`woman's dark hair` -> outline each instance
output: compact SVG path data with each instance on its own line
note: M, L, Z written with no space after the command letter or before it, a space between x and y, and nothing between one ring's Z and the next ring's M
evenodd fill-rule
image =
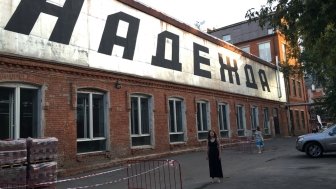
M208 133L208 140L212 139L211 138L210 133L212 131L214 134L214 138L218 139L217 138L217 135L215 131L214 130L209 130Z

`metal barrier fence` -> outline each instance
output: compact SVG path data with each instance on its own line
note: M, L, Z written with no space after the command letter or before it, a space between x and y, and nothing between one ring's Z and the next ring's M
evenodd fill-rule
M90 174L86 174L81 176L68 178L49 182L44 182L31 184L27 182L19 184L19 183L0 182L0 189L73 189L100 188L98 189L107 188L117 188L140 189L182 189L182 185L181 170L179 162L172 160L133 160L118 168L115 168L101 172L94 172ZM83 180L88 181L84 184Z
M128 186L129 189L182 189L182 181L180 164L174 160L133 160L128 162L127 170Z

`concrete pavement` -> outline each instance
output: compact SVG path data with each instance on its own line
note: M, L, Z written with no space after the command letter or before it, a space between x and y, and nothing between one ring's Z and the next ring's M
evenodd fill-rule
M266 189L270 188L275 189L293 189L301 188L308 189L323 188L327 189L335 188L336 178L336 154L330 154L318 159L312 159L308 157L302 152L298 152L295 148L295 137L290 138L276 138L265 141L265 152L259 155L255 150L251 152L245 152L234 149L224 149L221 153L224 178L221 183L210 183L208 164L205 151L193 152L167 157L167 159L172 159L178 161L181 166L183 189L215 189L219 188L232 189ZM117 170L124 167L113 167L113 168L97 171L87 174L106 172L110 173L67 182L59 183L56 188L74 188L82 186L92 186L99 184L120 180L121 182L93 187L101 189L114 188L120 189L127 188L127 184L126 180L121 180L127 176L125 170ZM76 176L85 176L86 174Z

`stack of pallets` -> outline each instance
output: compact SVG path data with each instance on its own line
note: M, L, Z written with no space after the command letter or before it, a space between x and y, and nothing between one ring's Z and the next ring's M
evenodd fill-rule
M55 182L57 178L57 147L58 139L53 137L45 138L37 139L33 138L14 140L0 140L0 188L19 188L40 189L47 188L49 189L56 188Z
M27 155L26 140L12 140L8 141L0 140L0 188L6 188L6 187L10 188L14 187L15 188L25 188L27 180L26 174L27 168Z
M38 188L56 188L55 182L57 179L57 145L58 141L57 138L51 137L49 138L44 138L40 139L28 138L27 141L27 160L28 164L27 173L27 183L29 187Z

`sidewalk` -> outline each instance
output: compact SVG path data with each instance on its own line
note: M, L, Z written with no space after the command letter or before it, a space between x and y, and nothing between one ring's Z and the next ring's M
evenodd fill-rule
M242 183L240 179L240 175L246 174L250 171L262 166L265 161L272 161L273 158L290 153L297 153L295 149L295 137L291 138L276 138L265 141L265 152L259 155L256 150L252 151L239 151L235 148L225 149L221 151L223 171L224 177L222 183L211 184L209 176L208 163L206 159L206 152L204 151L186 153L168 157L165 158L168 159L175 160L179 162L181 166L183 189L188 189L223 188L246 188L245 186L250 183ZM70 179L67 181L57 184L57 188L63 189L64 188L89 188L86 186L96 186L90 188L108 189L112 188L123 189L127 189L127 180L123 179L127 177L125 167L120 166L80 175L76 175L77 178L84 177L80 179L72 178L59 178L59 180ZM248 174L251 181L260 179L258 175Z

